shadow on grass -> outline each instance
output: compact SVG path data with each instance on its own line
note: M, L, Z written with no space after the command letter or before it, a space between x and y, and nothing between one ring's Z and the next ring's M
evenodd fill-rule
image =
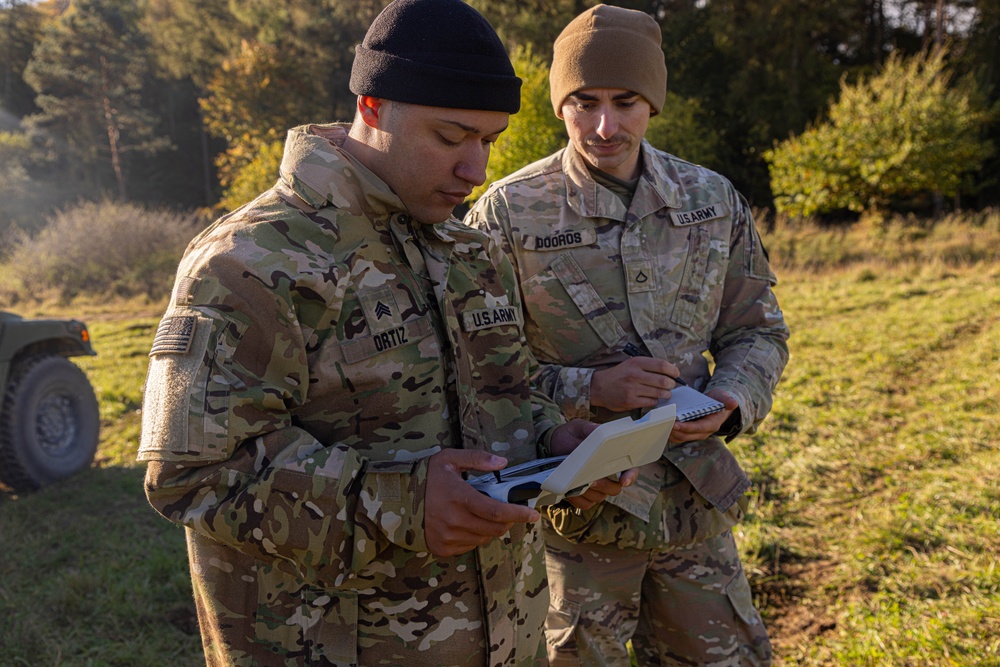
M72 664L133 665L146 664L203 665L187 564L183 530L159 516L145 500L142 468L92 468L39 491L18 496L0 494L0 533L4 554L4 573L0 585L0 651L5 665Z

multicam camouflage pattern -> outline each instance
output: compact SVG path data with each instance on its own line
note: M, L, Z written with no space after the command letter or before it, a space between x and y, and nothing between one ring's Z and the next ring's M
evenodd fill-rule
M622 550L613 545L578 544L553 534L547 537L551 603L547 623L551 667L578 665L626 666L630 664L626 643L630 638L638 665L742 667L770 664L772 653L767 632L753 603L750 589L731 530L698 543L668 550ZM571 573L581 570L590 573L592 582L601 582L600 586L581 584Z
M345 125L298 127L290 132L278 184L255 201L216 222L191 243L180 266L172 300L154 343L146 386L140 459L148 462L146 492L152 505L169 519L186 526L195 596L209 665L519 665L544 662L543 623L547 608L541 532L533 526L517 526L502 538L457 558L435 558L426 551L423 508L428 456L444 447L477 449L503 455L513 464L539 456L539 436L563 420L555 404L530 390L531 358L524 351L514 274L502 251L485 236L452 220L433 226L414 226L390 188L337 147L346 135Z
M625 362L624 346L629 342L677 365L688 384L701 390L724 389L739 402L741 421L729 435L754 432L772 407L772 392L787 361L788 330L772 290L775 280L746 202L724 177L642 144L643 169L630 206L594 181L576 150L566 148L493 184L465 218L467 223L497 235L519 273L525 308L525 332L541 367L533 380L561 406L566 416L605 421L623 416L589 405L592 372ZM552 530L580 543L657 551L689 546L729 531L738 518L737 504L750 482L720 437L701 441L669 445L662 461L643 467L638 483L593 511L581 513L558 506L549 511ZM595 590L598 579L584 568L567 567L555 573L566 589ZM580 614L581 626L608 612L591 596L587 602L595 611ZM711 373L707 354L716 362Z

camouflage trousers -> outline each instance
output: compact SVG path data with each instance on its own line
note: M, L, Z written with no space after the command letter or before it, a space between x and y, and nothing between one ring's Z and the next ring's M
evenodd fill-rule
M627 642L631 639L638 667L661 665L721 667L771 665L771 647L767 632L752 602L750 587L742 567L731 530L692 545L667 549L623 549L613 545L570 542L548 529L546 556L550 590L550 609L545 623L550 667L611 665L625 667L630 665Z

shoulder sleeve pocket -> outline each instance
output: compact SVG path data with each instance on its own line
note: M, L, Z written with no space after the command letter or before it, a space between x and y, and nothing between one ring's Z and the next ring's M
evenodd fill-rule
M214 318L194 310L178 310L170 313L161 321L150 354L150 362L145 383L142 416L142 433L138 457L140 461L159 460L174 461L197 460L207 462L223 460L230 456L238 440L231 430L231 390L242 388L242 383L231 371L232 358L247 325L220 317Z

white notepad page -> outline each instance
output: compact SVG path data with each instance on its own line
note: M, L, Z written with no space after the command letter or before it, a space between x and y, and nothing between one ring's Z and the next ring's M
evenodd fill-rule
M682 385L676 385L671 391L670 399L660 401L657 406L674 405L676 409L676 421L691 421L722 410L725 406L720 402L688 386Z

